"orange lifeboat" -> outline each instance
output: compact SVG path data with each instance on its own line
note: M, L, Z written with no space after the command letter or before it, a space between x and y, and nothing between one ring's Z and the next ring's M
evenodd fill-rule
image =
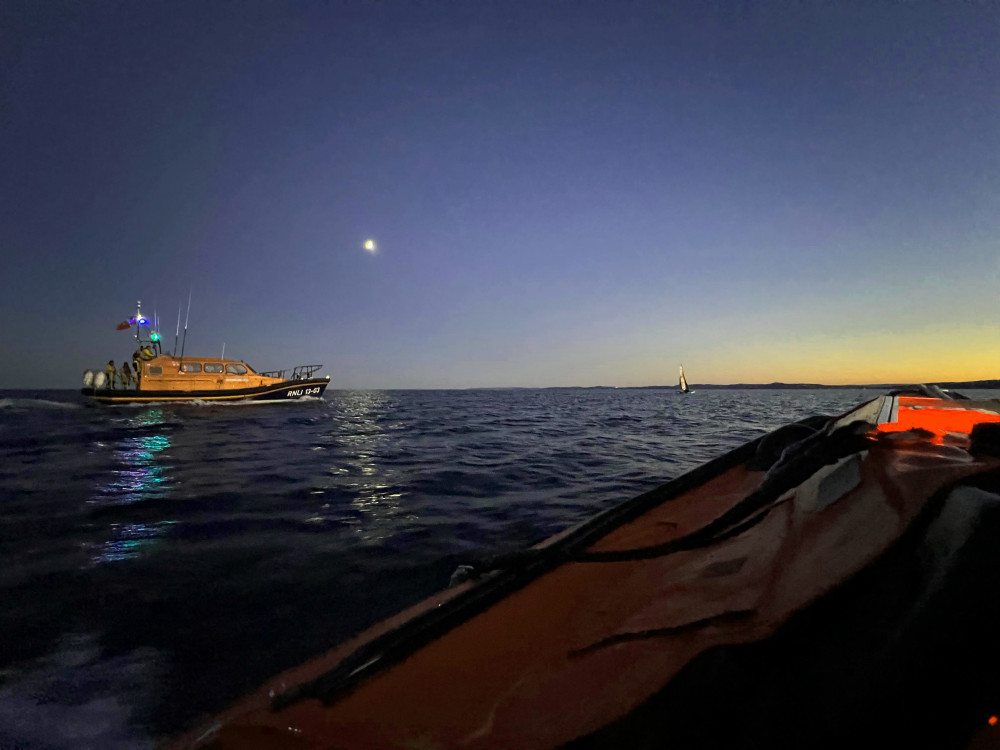
M330 381L329 377L312 377L322 365L301 365L287 371L258 373L244 361L186 356L181 358L166 353L141 362L135 388L104 388L84 387L81 392L95 401L107 404L200 401L284 401L321 397Z
M183 346L179 357L162 351L160 336L141 311L141 303L137 303L136 316L118 325L119 331L135 327L137 347L132 357L132 365L123 362L121 374L110 361L107 373L88 370L84 375L84 386L81 393L97 402L108 404L201 401L233 401L280 402L321 397L330 382L329 376L314 377L322 365L299 365L286 370L258 372L242 360L207 357L184 356Z
M947 515L1000 503L1000 403L957 400L926 390L882 396L837 418L806 419L758 439L522 553L463 569L468 579L308 663L277 676L255 693L170 746L188 748L372 748L383 750L422 748L580 748L841 747L876 741L888 746L946 746L934 732L958 732L960 747L1000 706L990 704L993 674L927 691L916 659L930 659L918 637L928 626L918 613L936 584L918 581L920 551ZM942 649L962 649L961 633L945 633ZM947 675L957 660L949 656L937 666Z

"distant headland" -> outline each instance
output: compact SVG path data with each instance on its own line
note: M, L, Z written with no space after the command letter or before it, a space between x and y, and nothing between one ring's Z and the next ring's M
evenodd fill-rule
M729 389L736 390L765 390L846 389L869 390L883 390L914 385L914 383L849 384L841 385L831 385L811 383L795 383L773 382L768 384L747 383L725 384L690 384L691 390L710 390L714 389L723 390ZM945 389L969 388L976 389L1000 389L1000 378L990 380L941 382L933 382L932 384ZM670 385L634 386L616 387L632 389L654 389L677 388L676 384ZM592 386L596 388L617 388L614 386Z

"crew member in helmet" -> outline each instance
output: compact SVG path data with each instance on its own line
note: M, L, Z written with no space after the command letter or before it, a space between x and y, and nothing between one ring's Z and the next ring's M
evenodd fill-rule
M113 390L115 386L117 371L113 360L109 360L106 366L105 371L107 377L108 387Z
M132 359L132 363L136 382L136 387L138 390L139 386L141 370L141 364L140 353L138 348L133 355Z
M132 377L132 371L127 361L124 361L121 369L121 377L123 388L127 390L131 387Z

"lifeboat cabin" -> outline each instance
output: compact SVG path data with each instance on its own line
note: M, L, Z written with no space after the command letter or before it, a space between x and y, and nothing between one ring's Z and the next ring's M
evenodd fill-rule
M119 325L120 329L135 325L138 347L132 358L132 366L124 363L119 371L111 361L104 371L85 371L82 394L102 403L122 403L200 401L286 401L321 397L331 378L313 376L323 365L301 365L285 370L258 372L245 362L231 359L184 356L162 353L159 334L151 328L138 307L136 317Z

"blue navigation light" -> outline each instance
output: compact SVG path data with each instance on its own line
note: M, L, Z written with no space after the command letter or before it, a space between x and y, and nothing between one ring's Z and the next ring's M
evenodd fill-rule
M137 322L141 325L146 325L148 322L146 318L142 317L140 317Z

